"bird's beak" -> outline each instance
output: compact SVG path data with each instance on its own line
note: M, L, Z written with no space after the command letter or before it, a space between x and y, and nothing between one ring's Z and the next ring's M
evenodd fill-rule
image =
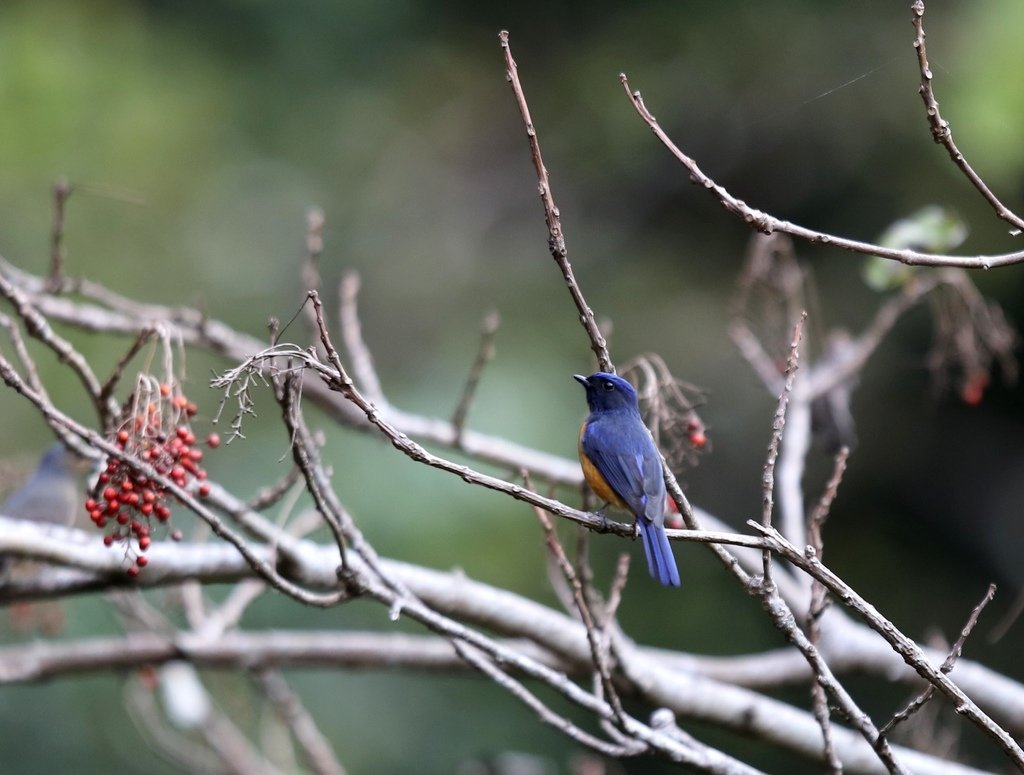
M587 389L589 386L589 382L588 378L582 375L578 374L574 374L573 378Z

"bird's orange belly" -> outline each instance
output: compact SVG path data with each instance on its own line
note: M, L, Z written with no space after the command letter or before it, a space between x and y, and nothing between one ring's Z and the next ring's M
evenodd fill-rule
M600 500L628 511L630 510L628 506L612 488L598 469L585 454L582 447L582 428L578 452L584 477L587 483Z

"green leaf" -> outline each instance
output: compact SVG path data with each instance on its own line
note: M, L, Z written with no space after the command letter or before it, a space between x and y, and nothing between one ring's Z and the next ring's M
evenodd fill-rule
M911 250L939 254L945 254L962 244L968 234L967 225L952 211L937 205L930 205L894 223L885 230L878 240L879 245L900 250ZM891 290L903 286L915 273L915 268L890 259L871 257L864 263L863 274L865 283L874 290L881 291Z

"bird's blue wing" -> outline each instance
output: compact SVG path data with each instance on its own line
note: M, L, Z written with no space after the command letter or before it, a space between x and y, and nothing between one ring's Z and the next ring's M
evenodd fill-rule
M659 520L663 517L665 493L660 458L647 430L636 414L606 415L589 423L581 440L584 452L612 488L628 506L634 515L641 515L652 520Z

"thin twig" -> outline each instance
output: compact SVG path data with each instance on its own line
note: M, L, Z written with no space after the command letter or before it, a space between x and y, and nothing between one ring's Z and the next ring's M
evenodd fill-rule
M51 233L50 265L48 275L48 287L51 292L57 292L64 283L64 261L65 257L64 236L66 208L66 203L74 189L67 179L62 178L55 183L53 189L53 215Z
M307 210L306 217L306 257L302 264L301 275L304 291L319 291L321 287L321 278L319 270L319 260L323 250L323 232L325 220L323 211L317 207L312 207ZM316 334L316 322L311 307L304 303L302 308L306 313L306 321L314 338Z
M0 294L9 300L24 323L29 334L52 350L61 362L66 363L84 386L91 400L95 403L98 413L102 417L107 409L98 402L102 389L99 381L88 362L69 342L54 331L46 317L36 308L24 291L13 283L4 274L0 273Z
M456 445L460 444L467 416L475 396L476 391L486 366L495 355L494 339L500 324L500 316L495 310L485 316L481 327L480 342L476 356L467 376L460 399L453 414L451 422L456 434L455 441Z
M48 393L39 375L38 368L29 351L18 327L10 317L5 314L0 313L0 327L7 331L16 355L24 371L27 384L43 398L49 400Z
M930 274L914 278L903 286L900 293L887 299L877 310L871 322L854 341L852 346L844 351L844 357L817 364L809 372L803 386L809 400L824 394L858 374L892 329L898 319L944 282L940 274Z
M350 271L344 274L339 285L339 315L341 335L352 366L356 381L364 393L375 403L384 402L384 393L373 363L372 355L362 335L362 327L358 312L358 299L360 287L360 278L358 272ZM457 436L461 443L463 434L453 429L453 437Z
M1014 229L1013 234L1019 234L1024 228L1024 221L1000 201L975 171L955 144L949 122L942 117L933 88L933 76L926 52L925 40L926 36L923 23L925 8L924 0L915 0L912 6L912 22L915 32L913 45L917 54L920 76L919 93L923 102L926 116L934 142L945 148L953 162L993 209L998 217L1011 225Z
M246 503L247 507L254 511L262 511L276 504L298 482L302 475L301 469L294 465L279 481L268 487L263 488Z
M808 525L808 543L810 548L814 550L819 558L823 557L823 544L822 529L828 516L831 504L836 496L847 463L849 449L844 446L836 456L833 473L818 503L811 513ZM836 752L833 739L829 708L826 695L820 683L816 682L812 686L812 704L813 712L821 727L826 764L831 775L839 775L844 770ZM826 591L823 585L816 578L811 584L811 600L809 605L806 629L808 640L817 648L820 642L820 620L826 608L827 600ZM884 729L879 731L880 736L885 733Z
M287 726L302 752L302 757L312 772L318 775L344 775L346 771L338 759L329 741L318 728L314 719L304 706L296 693L292 690L279 672L270 670L259 670L252 672L255 680L274 708L277 714Z
M156 333L156 329L150 328L140 331L129 347L120 357L112 370L110 375L102 385L99 395L99 405L105 407L109 404L129 362L135 357L142 348ZM109 427L109 421L115 418L109 417L103 422L103 427Z
M976 625L981 613L994 597L996 590L996 584L990 584L983 598L972 610L966 623L939 669L942 673L947 674L951 672L961 654L966 641ZM922 708L934 694L937 687L933 684L929 684L921 694L900 711L895 714L880 730L880 734L886 735L898 724L905 721Z
M772 523L772 515L774 503L775 474L775 466L786 423L786 410L796 376L799 360L799 352L806 312L803 312L793 329L783 388L779 396L776 410L772 424L772 432L762 476L762 525L770 527ZM763 571L765 584L772 584L771 552L766 549L763 553Z
M328 477L321 464L316 445L304 423L299 405L300 395L299 379L294 372L289 372L275 379L275 394L281 406L283 420L291 441L290 447L296 465L304 477L307 491L312 495L316 508L329 528L338 547L341 570L348 574L350 570L347 561L347 541L342 523L341 506L331 488ZM314 326L318 318L314 316Z
M567 717L556 713L525 687L525 685L503 671L488 658L471 647L462 644L460 651L460 656L533 710L541 721L555 728L580 744L611 757L620 758L638 753L637 744L626 746L610 743L594 736L579 727Z
M534 512L544 531L546 544L550 553L556 560L564 577L570 586L578 613L585 628L595 670L599 677L604 696L611 706L615 715L617 725L621 730L625 725L624 712L617 691L614 686L605 653L602 648L600 634L582 585L558 538L553 525L546 512L538 507L534 507ZM532 487L527 476L526 487Z
M531 117L524 91L519 78L517 65L512 55L508 31L500 31L499 38L505 58L507 77L510 84L526 130L532 158L538 181L538 188L544 210L549 236L549 249L562 274L576 307L601 371L614 373L614 367L608 352L607 343L595 319L594 313L587 303L577 282L567 256L567 249L560 220L560 214L553 197L548 173L543 161L538 136Z
M142 681L137 678L125 684L123 701L128 710L128 715L146 745L159 757L173 765L176 769L198 775L224 775L227 771L223 766L219 755L205 746L197 743L195 739L179 732L167 723L158 706L155 693L150 686L144 686Z

